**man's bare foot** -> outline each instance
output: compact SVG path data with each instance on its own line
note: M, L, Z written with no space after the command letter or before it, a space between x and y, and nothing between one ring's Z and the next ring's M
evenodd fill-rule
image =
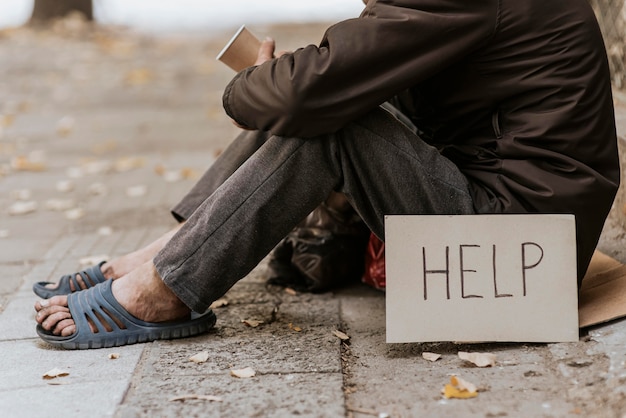
M156 255L167 243L178 230L182 227L183 222L163 235L156 240L144 247L131 253L127 254L106 262L99 268L106 279L117 279L129 273L141 265L153 259ZM76 278L80 289L76 289L74 283L70 279L70 288L73 293L77 290L84 289L88 287L85 283L83 278L80 274L76 273ZM56 289L59 283L50 283L45 286L49 289Z
M131 314L137 318L149 322L163 322L173 320L182 319L189 316L191 311L163 282L151 261L143 264L114 282L112 286L112 292L117 301ZM36 302L35 307L36 313L36 321L47 331L60 336L69 336L75 333L76 328L68 307L67 296L63 295Z

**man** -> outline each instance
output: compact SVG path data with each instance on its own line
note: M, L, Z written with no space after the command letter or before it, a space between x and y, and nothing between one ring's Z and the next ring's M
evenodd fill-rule
M100 347L197 334L212 326L215 317L205 310L237 281L246 275L290 230L332 192L342 193L376 236L384 238L383 216L390 214L568 213L576 215L579 280L583 277L619 184L619 170L609 74L602 38L587 0L394 0L370 0L360 17L330 26L319 46L312 45L273 59L274 42L264 41L257 65L239 72L224 91L224 106L231 119L249 131L234 141L232 154L227 152L174 211L185 224L146 248L101 270L117 271L117 278L71 294L57 296L36 303L38 331L43 340L68 348ZM383 101L395 105L393 113L379 107ZM73 291L85 284L81 279L70 285Z

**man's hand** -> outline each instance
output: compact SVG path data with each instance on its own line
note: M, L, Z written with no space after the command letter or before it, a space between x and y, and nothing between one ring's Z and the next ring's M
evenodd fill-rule
M257 59L254 65L259 65L274 58L275 45L275 41L268 37L263 40L259 49Z
M275 55L275 41L269 37L262 40L260 48L258 54L257 59L254 65L260 65L275 58L277 56L279 57L289 52L285 51L281 51ZM232 123L236 126L242 129L246 130L250 130L250 128L243 126L239 124L233 120Z

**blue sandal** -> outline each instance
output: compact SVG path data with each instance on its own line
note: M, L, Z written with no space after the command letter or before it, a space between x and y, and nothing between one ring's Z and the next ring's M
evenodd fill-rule
M86 289L87 289L92 287L107 280L102 273L101 267L105 262L104 260L98 264L87 268L74 274L62 276L56 288L47 288L46 285L54 283L50 282L39 281L33 285L33 292L42 298L47 299L57 295L68 295L76 291L83 290L80 285L79 280L79 274ZM72 291L71 282L76 290Z
M172 339L189 337L205 333L213 327L216 321L216 315L210 310L202 314L192 313L191 319L155 323L147 322L137 319L121 306L112 293L112 280L108 280L103 283L86 290L68 295L68 303L69 309L76 326L76 331L73 335L65 337L55 335L44 329L38 324L36 329L39 336L46 342L55 346L67 349L84 349L113 347L164 339ZM91 329L90 323L97 329L94 333Z

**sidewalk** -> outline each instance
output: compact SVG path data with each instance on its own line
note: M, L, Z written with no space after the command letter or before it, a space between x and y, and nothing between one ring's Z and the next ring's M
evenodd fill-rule
M167 212L237 133L221 109L221 90L233 74L213 58L231 33L214 38L190 37L151 38L109 29L89 30L70 24L54 33L41 34L22 29L0 33L0 211L0 377L0 415L7 417L232 417L458 417L622 417L626 408L626 322L619 321L591 330L575 344L385 344L385 294L361 285L322 295L294 294L265 286L263 264L226 294L227 305L215 309L218 319L215 330L201 337L109 349L78 351L54 350L42 343L35 334L32 283L76 271L82 258L116 257L148 243L175 224ZM283 50L318 41L324 26L254 28L259 35L273 35ZM626 263L626 253L621 249L624 236L617 208L606 227L600 249ZM468 400L444 400L440 391L454 373L480 387L479 397ZM457 351L491 351L499 356L496 368L469 368L457 356ZM254 368L256 376L245 380L231 376L231 369ZM55 367L70 374L47 381L41 377ZM421 357L422 351L440 352L442 359L432 364ZM618 106L619 131L626 132L626 108ZM188 359L207 350L208 361L197 364ZM350 340L344 343L333 333L337 329L349 334ZM264 321L257 327L246 326L241 320ZM32 212L8 216L10 209Z

